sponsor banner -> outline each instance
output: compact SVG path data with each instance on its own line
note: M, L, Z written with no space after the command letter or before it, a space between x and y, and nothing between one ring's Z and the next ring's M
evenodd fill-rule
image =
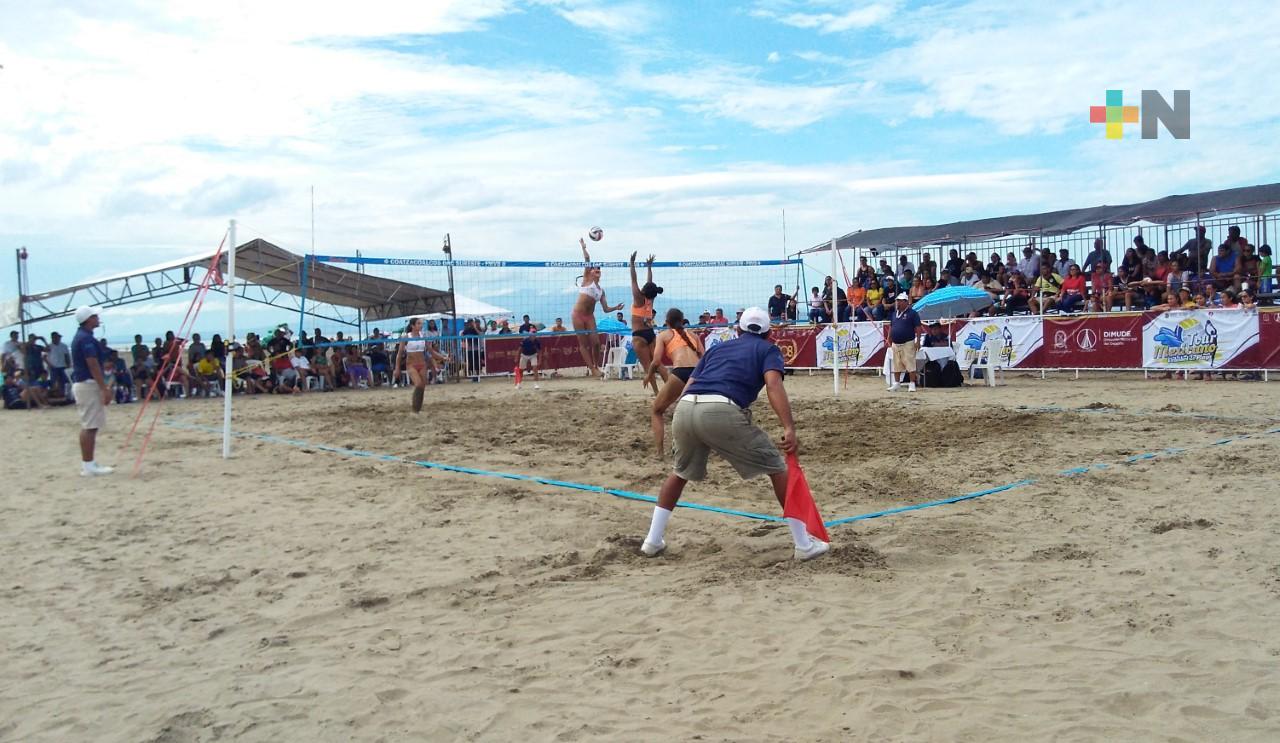
M816 333L814 328L798 328L776 327L770 332L770 338L781 350L786 367L813 367L816 362L815 339Z
M1144 318L1136 315L1110 317L1103 316L1079 317L1046 317L1044 321L1042 358L1041 365L1048 368L1137 368L1142 362L1142 331Z
M1042 364L1039 352L1043 343L1044 336L1042 318L1029 316L979 318L971 320L962 325L956 333L956 340L960 349L957 360L961 369L967 369L977 360L984 345L996 354L996 363L1003 367L1038 367Z
M878 353L884 349L884 324L869 322L835 323L824 327L817 333L815 346L817 367L829 369L838 363L841 368L853 368L871 365Z
M1150 318L1143 329L1143 366L1150 368L1177 369L1193 369L1216 368L1228 364L1258 343L1260 331L1259 317L1257 311L1231 310L1216 310L1169 311Z
M735 327L725 327L709 328L703 333L702 338L705 350L709 350L715 346L726 341L735 339L739 335Z
M566 368L584 367L579 350L576 336L567 335L563 336L539 337L543 347L539 356L539 364L544 371L550 371ZM484 341L486 371L491 374L513 373L517 364L522 336L514 334L498 337L486 337Z
M1226 364L1227 367L1262 369L1280 369L1280 312L1267 311L1258 313L1259 333L1259 341Z

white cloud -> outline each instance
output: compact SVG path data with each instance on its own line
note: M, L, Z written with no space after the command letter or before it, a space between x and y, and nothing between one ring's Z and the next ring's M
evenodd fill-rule
M636 2L608 4L594 0L536 0L536 2L553 8L556 13L570 23L586 30L612 35L629 35L638 34L648 31L658 17L658 13L652 6Z
M781 60L781 56L778 52L774 51L768 54L766 60L770 63L777 63Z
M815 29L824 34L864 29L881 24L894 15L897 2L860 3L836 2L819 0L818 2L797 3L791 2L772 2L763 4L752 11L753 16L775 20L785 25L803 29ZM796 7L804 7L810 10L825 9L821 12L788 11Z

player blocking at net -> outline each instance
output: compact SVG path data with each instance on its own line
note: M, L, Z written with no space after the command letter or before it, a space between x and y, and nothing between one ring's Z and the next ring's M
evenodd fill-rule
M765 432L753 423L749 408L764 388L769 402L783 427L782 450L789 454L797 452L798 444L790 404L783 384L784 362L780 351L768 338L770 323L768 313L755 306L744 311L739 321L741 336L708 349L693 371L675 413L672 429L675 453L674 471L663 484L641 552L652 558L667 548L664 536L667 523L687 483L706 478L709 454L713 451L729 462L744 480L763 474L769 476L778 503L786 509L788 474L786 461ZM787 517L794 544L795 560L810 560L828 552L829 544L810 535L802 520Z
M655 312L654 303L657 296L663 292L663 288L653 282L653 264L656 257L651 254L645 263L646 269L646 282L642 287L638 282L636 260L637 252L632 252L630 259L630 274L633 298L631 310L632 345L642 369L650 370L656 337L654 327ZM651 373L645 375L642 383L647 386L651 385L655 395L660 391ZM660 372L665 383L667 377L666 367L660 367Z

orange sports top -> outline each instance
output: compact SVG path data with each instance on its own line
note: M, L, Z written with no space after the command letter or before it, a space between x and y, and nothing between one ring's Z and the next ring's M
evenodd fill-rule
M648 300L642 305L633 305L631 311L632 317L646 318L644 319L652 318L654 314L653 307L653 300Z

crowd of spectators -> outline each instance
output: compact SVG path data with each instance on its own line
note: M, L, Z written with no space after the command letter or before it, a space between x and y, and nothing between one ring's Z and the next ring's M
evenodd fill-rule
M940 267L928 253L921 254L916 266L903 254L893 267L883 257L876 268L863 256L846 289L827 276L821 289L813 286L807 299L808 322L886 321L891 315L897 295L906 294L912 303L943 287L962 285L986 291L992 298L991 314L1040 314L1123 311L1158 311L1171 309L1253 307L1260 303L1272 303L1275 274L1270 245L1252 246L1235 226L1215 251L1202 226L1195 237L1174 252L1153 250L1139 234L1117 264L1103 238L1097 238L1082 265L1071 258L1068 250L1037 249L1033 239L1018 255L991 253L985 265L974 251L962 257L957 249L950 249L948 261ZM770 314L775 322L796 322L798 292L787 297L777 285L768 301Z

